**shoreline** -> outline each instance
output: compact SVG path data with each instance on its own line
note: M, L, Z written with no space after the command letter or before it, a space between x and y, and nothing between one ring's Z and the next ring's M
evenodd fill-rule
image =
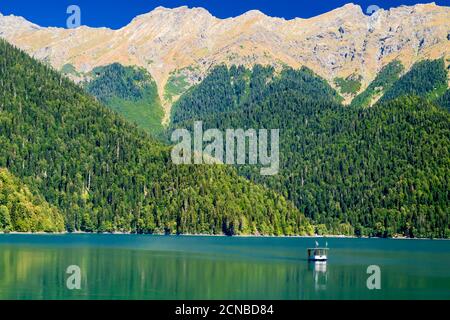
M80 231L74 232L56 232L52 233L42 232L6 232L0 231L0 235L22 235L45 236L82 235L109 235L113 236L118 235L127 235L132 236L136 235L143 236L175 237L202 237L247 238L270 238L287 239L291 238L308 239L369 239L392 240L419 240L442 241L450 241L450 239L440 238L418 238L396 237L385 238L375 237L369 237L365 236L363 237L340 235L323 235L301 236L281 236L259 235L240 235L228 236L224 234L219 235L203 234L182 234L178 235L174 234L139 234L126 232L100 233L84 232Z

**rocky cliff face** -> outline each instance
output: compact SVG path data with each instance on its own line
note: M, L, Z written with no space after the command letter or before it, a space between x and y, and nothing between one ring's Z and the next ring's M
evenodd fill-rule
M149 13L136 17L130 24L119 30L114 30L103 28L97 29L85 27L69 30L58 28L42 28L19 17L9 16L0 16L0 35L37 58L49 62L58 70L71 63L79 73L87 73L95 67L116 62L126 65L138 65L146 68L157 81L160 93L164 98L166 84L173 77L182 76L191 84L200 80L212 66L223 63L251 66L257 63L279 67L286 65L294 67L307 66L332 83L337 77L359 79L362 90L372 81L379 70L394 59L400 60L407 69L416 61L426 58L450 57L450 8L437 6L433 3L409 7L405 6L388 10L381 10L370 16L365 15L359 6L351 4L314 18L287 20L269 17L258 11L251 11L237 18L219 19L203 9L182 7L175 9L158 8ZM166 103L166 112L170 112L170 99ZM348 102L353 96L347 96Z

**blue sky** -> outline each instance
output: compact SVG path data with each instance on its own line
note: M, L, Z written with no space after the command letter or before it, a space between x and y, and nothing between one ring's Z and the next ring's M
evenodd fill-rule
M190 7L202 7L208 9L213 15L223 18L239 15L251 9L257 9L269 15L290 19L296 17L306 18L326 12L351 2L361 5L365 12L370 5L376 5L385 9L402 5L413 5L419 3L426 3L432 1L402 0L274 0L38 0L34 1L26 0L0 0L0 12L5 15L12 14L22 16L29 20L42 26L54 26L65 27L67 17L66 10L69 5L77 5L81 8L82 16L82 24L94 27L107 27L117 29L127 24L137 15L148 12L158 6L163 6L171 8L186 5ZM436 0L436 4L450 6L450 0Z

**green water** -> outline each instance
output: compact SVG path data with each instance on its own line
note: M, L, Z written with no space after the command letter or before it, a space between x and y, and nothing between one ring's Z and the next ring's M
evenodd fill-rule
M327 239L330 249L330 259L326 266L310 263L305 259L307 247L314 246L315 239L290 238L163 237L159 236L116 235L0 235L0 299L295 299L450 299L450 241L358 239ZM66 271L69 265L78 265L81 270L81 290L70 291L66 285L67 277ZM378 265L381 269L381 290L369 291L366 284L368 278L367 269L369 265ZM326 240L319 240L323 246Z

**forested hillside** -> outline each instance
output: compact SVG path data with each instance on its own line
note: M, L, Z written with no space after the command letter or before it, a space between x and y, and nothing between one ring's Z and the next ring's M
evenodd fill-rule
M22 184L18 179L13 176L5 169L0 169L0 231L9 232L9 231L32 232L40 231L51 232L58 232L64 230L64 222L63 217L59 211L54 207L50 206L40 195L33 194L28 187Z
M191 128L192 120L203 120L206 128L252 128L281 129L281 174L274 177L262 177L256 168L240 167L240 174L276 190L295 203L300 210L315 221L318 233L349 234L379 236L393 236L399 234L411 237L450 237L449 209L450 189L450 113L427 101L426 97L404 97L382 103L366 109L371 94L359 98L361 102L349 107L342 106L338 97L326 82L315 76L307 69L296 71L287 69L277 76L270 68L256 67L254 71L233 68L227 71L225 66L217 69L202 83L194 88L177 103L173 116L174 127ZM408 78L396 82L402 67L395 63L385 69L371 90L381 87L388 90L390 97L396 97L400 87L406 86ZM416 92L426 95L435 87L428 84L429 77L424 75L426 90ZM236 69L243 76L236 79ZM441 75L441 71L435 70L434 75Z
M377 76L374 81L370 84L366 90L353 99L352 104L353 106L357 106L368 107L372 105L380 99L386 91L387 91L399 80L400 76L404 69L404 67L401 63L397 61L393 61L382 69Z
M411 95L420 96L431 100L435 100L442 96L447 89L448 85L447 76L447 72L443 58L438 60L426 60L416 63L411 70L398 80L393 85L384 95L380 101L383 102L395 99L395 98L406 95Z
M239 110L247 104L257 104L269 96L281 90L283 91L296 90L299 95L306 96L311 95L319 103L343 100L324 80L317 77L308 68L302 68L299 72L287 67L282 73L282 81L277 77L273 68L256 65L252 70L248 70L241 66L228 68L224 66L216 67L203 82L186 93L173 107L172 122L175 126L187 120L202 120L211 115L220 114L230 111Z
M450 111L450 89L447 89L445 93L439 98L436 101L437 104L445 108Z
M175 166L171 164L170 147L156 141L138 127L157 135L162 131L159 99L151 76L144 70L115 64L94 70L94 80L84 87L98 99L85 94L84 90L47 67L39 63L1 40L0 45L0 153L0 231L60 231L63 227L69 231L160 233L249 234L291 235L313 233L379 236L450 237L449 205L450 193L450 124L447 72L442 60L420 62L402 77L403 66L395 61L383 69L374 82L346 108L341 103L342 99L328 83L306 68L277 72L271 67L255 66L252 71L242 67L218 67L201 83L185 93L173 108L172 127L190 128L195 120L203 120L205 128L249 128L281 129L281 173L276 177L262 177L257 167L195 166ZM102 104L124 115L132 124ZM314 229L303 213L314 221Z
M161 232L166 233L244 234L309 234L313 231L307 219L284 197L239 177L232 168L221 166L173 166L170 161L170 148L160 144L88 95L79 87L46 66L37 62L5 42L0 40L0 150L0 168L4 168L42 196L50 205L56 207L64 216L65 228L69 231L119 231L145 233ZM37 227L34 231L46 231L46 227ZM22 230L13 224L12 230ZM106 90L105 98L110 93Z
M162 124L163 112L156 84L149 73L145 69L136 67L125 67L120 64L117 63L103 67L96 68L91 72L93 79L85 85L87 92L95 96L103 103L115 111L121 114L128 120L136 124L141 128L155 135L161 133L163 129Z

